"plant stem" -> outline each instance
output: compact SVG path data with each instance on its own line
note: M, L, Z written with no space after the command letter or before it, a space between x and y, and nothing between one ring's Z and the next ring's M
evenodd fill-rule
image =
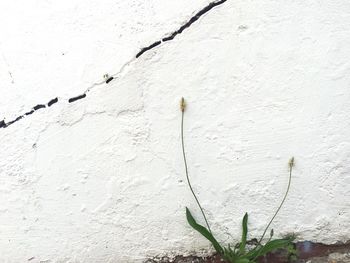
M211 233L211 230L209 225L205 214L195 193L194 192L189 178L187 162L186 158L184 142L184 107L182 110L181 129L181 134L182 150L184 163L185 167L185 171L188 185L196 201L198 206L200 209L206 224L210 233Z
M272 218L269 222L263 233L263 234L260 239L257 245L258 247L261 243L261 242L265 235L268 229L275 218L280 210L285 201L289 191L291 183L292 174L292 170L294 163L294 158L292 158L289 163L289 179L287 189L285 193L284 197L278 208Z

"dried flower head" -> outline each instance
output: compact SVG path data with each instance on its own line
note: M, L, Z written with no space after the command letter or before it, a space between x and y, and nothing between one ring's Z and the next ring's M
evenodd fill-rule
M184 98L183 97L181 98L180 107L181 111L184 112L186 108L186 103Z
M288 162L290 168L292 168L294 165L294 157L293 157L289 160L289 164Z

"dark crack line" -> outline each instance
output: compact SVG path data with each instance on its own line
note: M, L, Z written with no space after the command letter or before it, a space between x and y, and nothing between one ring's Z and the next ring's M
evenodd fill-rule
M158 46L163 42L165 42L173 40L177 35L181 34L184 30L188 28L194 23L202 16L208 12L215 7L222 4L226 2L228 0L222 0L218 1L212 2L198 12L192 17L183 25L177 30L172 33L168 36L161 39L148 46L143 48L136 54L136 58L138 58L146 52Z
M71 103L84 98L86 97L86 96L85 92L84 94L74 97L71 98L67 101L70 103Z
M115 78L111 77L107 79L106 82L107 84Z
M155 42L149 46L142 48L140 52L136 54L136 58L138 58L143 54L149 50L150 50L159 45L163 42L160 41L157 41Z
M47 105L49 106L47 107L50 107L54 104L58 102L58 98L56 96L56 98L49 101Z
M186 29L190 27L194 23L202 16L208 12L215 7L222 4L228 0L220 0L216 1L210 3L205 7L198 12L177 30L173 32L169 35L159 40L148 46L142 48L136 55L136 59L138 58L148 51L153 49L165 42L173 40L176 36L180 34ZM31 115L37 111L46 108L50 107L55 104L59 101L58 97L51 99L47 104L39 104L35 106L29 111L17 117L13 120L5 123L5 119L0 122L0 128L6 128L13 124L29 115ZM71 103L86 98L87 94L86 93L70 98L69 97L68 102ZM107 84L111 82L114 78L110 77L104 82Z

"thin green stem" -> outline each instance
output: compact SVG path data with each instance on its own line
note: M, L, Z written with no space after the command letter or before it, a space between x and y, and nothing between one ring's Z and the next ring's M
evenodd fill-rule
M292 170L294 159L295 158L292 158L289 164L289 179L287 189L286 191L283 199L275 213L269 222L263 233L263 234L260 239L257 245L258 246L260 245L268 229L275 218L280 210L285 201L289 191L291 183L292 174Z
M206 224L210 233L211 233L211 230L209 225L205 214L195 193L194 192L189 178L187 162L185 151L184 140L184 110L182 110L181 129L181 134L182 150L184 163L185 167L185 171L188 185L196 201L198 206L200 209Z

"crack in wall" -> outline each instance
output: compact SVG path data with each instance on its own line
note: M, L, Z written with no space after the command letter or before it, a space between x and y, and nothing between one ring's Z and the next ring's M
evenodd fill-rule
M83 94L75 97L70 98L68 101L70 103L71 103L84 98L86 97L86 93Z
M164 42L170 41L174 39L177 35L181 34L184 30L188 28L194 23L202 16L211 10L215 7L222 4L228 0L219 0L210 3L205 7L199 11L177 30L173 32L167 36L159 40L148 46L144 47L136 54L135 58L137 59L145 53L150 50L160 45ZM27 116L31 115L37 111L51 106L59 101L58 97L51 99L47 104L39 104L35 106L29 111L17 117L13 120L5 123L5 117L0 123L0 128L6 128ZM68 101L70 103L83 99L87 96L87 92L89 92L94 86L102 84L104 82L107 84L111 82L115 77L109 77L108 79L102 82L93 84L91 87L87 88L83 94L69 98ZM129 62L125 64L119 72L121 72L124 68L126 66L130 64L130 60ZM113 74L115 75L119 73Z
M141 49L141 50L138 54L137 52L136 58L140 57L141 55L159 45L163 42L165 42L173 40L177 35L182 33L186 28L188 28L202 16L206 13L208 12L215 7L222 4L228 0L220 0L218 1L212 2L198 12L192 17L183 25L177 30L172 33L168 36L161 39L162 40L157 41L150 45Z
M111 77L107 79L106 82L107 84L115 78Z
M56 98L49 101L47 105L49 106L47 107L50 107L54 104L58 102L58 98L56 96Z

